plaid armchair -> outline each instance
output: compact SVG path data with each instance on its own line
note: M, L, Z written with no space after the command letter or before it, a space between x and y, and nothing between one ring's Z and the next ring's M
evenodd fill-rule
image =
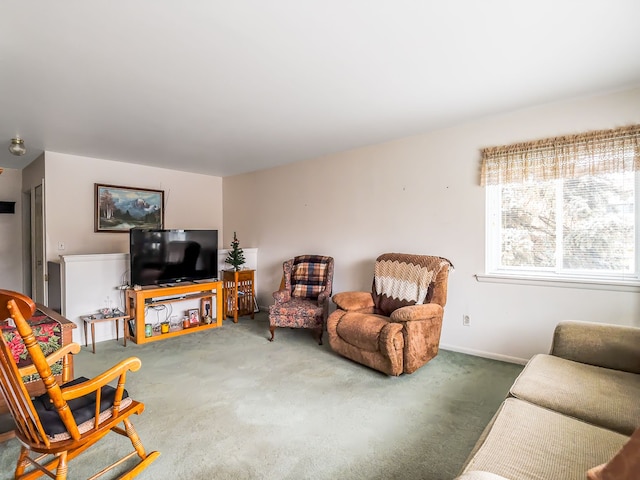
M332 257L313 255L302 255L285 261L283 265L283 277L279 291L272 293L276 303L270 306L269 310L270 332L272 337L268 340L273 341L276 327L305 328L313 329L318 335L318 342L321 346L324 326L328 313L329 301L332 291L332 282L334 267L334 261Z

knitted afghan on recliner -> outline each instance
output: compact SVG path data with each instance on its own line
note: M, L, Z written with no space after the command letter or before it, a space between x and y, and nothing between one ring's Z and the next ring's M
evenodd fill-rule
M393 253L386 253L377 258L375 266L372 294L376 311L388 317L394 310L409 305L429 303L433 295L434 281L442 268L448 268L452 265L450 261L441 257Z

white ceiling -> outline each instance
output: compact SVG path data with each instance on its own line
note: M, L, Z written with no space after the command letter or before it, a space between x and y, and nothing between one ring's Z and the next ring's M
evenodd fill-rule
M0 23L0 167L21 168L45 150L223 176L266 168L420 133L487 115L562 99L640 85L640 0L482 0L56 0L3 0ZM17 133L24 138L29 154L20 158L11 156L6 148Z

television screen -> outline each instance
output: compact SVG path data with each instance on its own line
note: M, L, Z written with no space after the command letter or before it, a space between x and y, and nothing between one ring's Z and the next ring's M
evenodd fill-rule
M152 285L213 278L218 278L218 230L171 230L141 229L135 228L130 230L130 269L132 285Z

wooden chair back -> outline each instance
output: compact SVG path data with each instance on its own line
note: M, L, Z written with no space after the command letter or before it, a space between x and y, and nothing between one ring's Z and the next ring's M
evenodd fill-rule
M38 445L49 445L48 440L17 366L12 352L6 342L3 335L0 335L0 389L15 422L18 432L31 443ZM31 329L24 318L31 318L36 308L34 302L27 296L14 292L0 290L0 319L5 320L9 318L18 319L16 326L20 334ZM42 358L44 357L31 331L31 338L35 344L35 348L40 351Z
M65 363L69 355L80 351L79 345L74 343L62 347L46 358L26 318L31 318L35 310L34 302L22 294L0 289L0 321L12 318L34 365L19 368L3 335L0 335L0 389L16 424L16 434L22 445L15 472L15 478L36 479L44 473L58 480L66 480L69 461L111 432L127 437L135 450L90 478L98 478L137 454L140 460L120 479L131 479L143 470L160 455L157 451L147 454L129 418L132 414L140 414L144 409L144 405L128 397L124 403L126 372L139 370L141 363L135 356L124 360L92 379L81 378L79 383L60 388L49 366L62 358L64 371L68 371ZM55 431L53 437L49 437L22 379L23 374L38 372L53 408L61 422L65 432ZM81 424L82 434L72 414L72 407L66 402L81 398L90 400L89 409L95 416ZM102 399L107 398L108 410L101 410ZM116 389L109 387L107 383L118 380ZM45 454L31 459L31 452ZM25 474L28 465L36 468ZM38 403L38 408L46 419L46 415ZM51 420L46 423L51 433ZM49 459L46 464L39 463L44 459ZM117 425L124 422L124 428Z

